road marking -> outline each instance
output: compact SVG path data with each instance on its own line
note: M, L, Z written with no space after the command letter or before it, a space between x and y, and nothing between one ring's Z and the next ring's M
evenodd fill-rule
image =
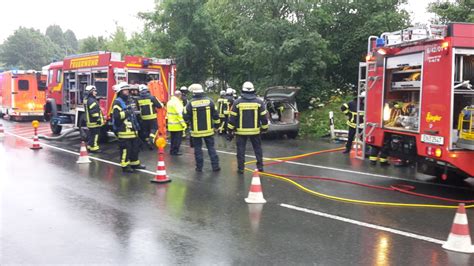
M39 145L43 146L61 151L79 156L81 154L80 153L61 148L52 145L46 144L44 142ZM89 157L90 159L110 164L112 165L121 167L122 166L118 163L107 160L101 158L90 156ZM27 141L32 142L32 139L28 138L9 132L5 132L5 134L8 134L22 139ZM138 171L152 175L156 175L156 172L149 171L144 169L138 169L135 171Z
M372 224L351 219L343 217L321 212L283 203L278 206L290 209L303 212L308 213L327 218L331 219L364 227L371 228L376 230L383 231L403 236L419 240L421 240L437 244L444 245L445 241L429 237L407 232L391 228L378 225Z

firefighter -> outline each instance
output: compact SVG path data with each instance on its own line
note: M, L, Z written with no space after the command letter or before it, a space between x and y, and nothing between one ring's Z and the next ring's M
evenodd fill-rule
M220 121L220 124L218 129L218 133L223 135L226 131L228 116L229 111L231 104L233 101L233 99L229 99L229 97L227 97L226 91L222 90L220 93L220 97L217 101L217 104L216 109L218 113Z
M187 96L189 91L187 87L185 86L181 86L183 87L180 87L179 91L180 91L182 95L181 99L183 103L183 107L185 107L187 105L188 101Z
M140 99L139 97L138 102L140 112L141 126L140 137L143 142L147 144L150 150L154 149L153 148L158 128L157 119L157 113L156 109L163 107L163 104L154 96L150 92L147 85L143 84L139 86Z
M235 133L236 137L237 154L238 168L238 173L243 174L245 161L245 152L247 140L249 139L252 145L257 161L257 169L263 172L263 153L261 145L261 138L260 134L266 132L268 129L267 111L263 102L256 97L254 85L248 81L243 84L241 97L234 102L230 114L228 126L228 140L232 140Z
M88 139L87 144L87 148L90 152L95 153L100 152L98 142L99 136L101 129L104 124L104 119L103 114L100 108L99 103L96 97L97 95L97 91L96 87L92 85L88 85L85 89L87 95L84 101L85 110L86 118L86 125L89 131Z
M117 135L120 152L120 162L123 172L130 173L134 172L135 169L145 169L145 166L141 165L139 158L140 141L138 137L139 125L137 113L130 104L130 93L129 91L130 87L126 82L122 82L114 86L117 96L113 104L112 111L113 109L113 125L114 131Z
M389 143L384 142L383 146L381 148L374 146L370 145L369 160L371 165L376 165L377 161L378 160L382 166L387 166L389 165L388 156Z
M176 156L183 155L179 151L182 139L183 134L186 129L186 124L183 118L183 109L184 109L182 100L182 93L178 89L174 94L168 102L167 105L168 129L171 135L170 155Z
M189 102L184 112L185 120L189 123L191 131L191 136L193 140L195 160L196 162L196 166L195 170L198 172L202 172L203 164L203 154L202 149L203 141L205 142L211 162L212 171L220 171L219 160L217 153L214 146L214 129L218 127L220 122L218 114L215 108L214 102L209 98L204 95L204 91L202 85L198 84L192 84L189 88L193 94L193 98Z
M348 139L346 143L346 148L343 152L345 155L351 151L352 144L354 140L356 132L356 129L363 121L364 112L362 111L359 112L359 121L355 121L357 117L357 105L358 97L355 97L351 102L343 104L341 107L341 111L348 117L346 123L349 127L348 134ZM364 102L363 100L365 96L365 92L362 92L359 98L360 98L359 104L360 106L360 110L364 110ZM360 133L360 128L358 130Z

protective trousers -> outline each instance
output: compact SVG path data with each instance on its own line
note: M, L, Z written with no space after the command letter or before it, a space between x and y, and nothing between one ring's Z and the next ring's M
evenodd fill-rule
M226 134L227 130L228 121L229 119L229 115L223 115L225 116L220 118L220 123L218 131L219 134Z
M370 146L370 150L369 159L372 164L374 164L378 161L377 160L382 164L388 164L388 148L385 147L385 145L381 148L374 146Z
M349 126L348 135L348 139L346 145L346 151L350 151L352 147L352 144L355 138L356 132L356 128L350 127ZM361 129L359 129L359 134L361 131Z
M92 128L89 128L89 134L87 144L87 148L91 151L95 151L99 150L99 148L98 141L101 128L102 127L96 127Z
M203 166L203 154L202 149L203 143L203 139L204 141L208 150L208 153L211 161L211 165L213 170L219 168L219 160L214 144L214 138L213 136L210 136L206 137L193 137L194 152L196 164L196 169L198 170L202 170Z
M140 141L137 137L135 138L119 138L118 141L120 152L120 163L121 167L134 166L140 165L140 162L138 158L140 146Z
M239 170L243 171L245 166L245 154L247 139L250 139L250 141L252 145L257 162L257 168L259 171L263 171L263 153L261 145L261 138L259 134L257 135L236 135L237 155L238 166L238 170Z
M145 143L150 143L154 142L154 140L158 127L157 120L155 119L152 119L148 120L142 120L141 123L141 129L139 133L140 137L141 140Z
M171 142L170 150L170 154L173 155L175 155L179 153L179 150L182 140L183 131L170 131L171 138L170 142Z

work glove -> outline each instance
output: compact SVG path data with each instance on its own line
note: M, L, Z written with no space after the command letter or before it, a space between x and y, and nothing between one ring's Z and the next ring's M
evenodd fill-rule
M186 138L186 130L183 130L182 134L182 138Z

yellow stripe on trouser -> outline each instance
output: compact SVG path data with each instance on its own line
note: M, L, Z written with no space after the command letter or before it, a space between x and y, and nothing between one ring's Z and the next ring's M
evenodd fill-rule
M93 146L87 148L89 148L89 150L94 151L99 150L98 140L99 136L97 133L94 137L94 139Z
M140 165L140 160L135 160L137 161L132 161L131 160L130 165L135 166Z
M310 189L300 184L295 181L285 177L276 174L272 174L264 172L259 172L260 175L266 176L278 179L291 184L295 186L299 189L303 191L312 195L332 200L340 201L349 203L370 205L379 206L404 207L415 207L436 208L453 209L457 209L459 205L448 205L426 204L415 204L392 202L382 202L374 201L358 200L334 196L318 192ZM296 159L307 156L328 152L339 151L345 148L337 148L339 149L326 150L314 152L293 156L284 157L276 158L272 158L264 159L264 161L278 161ZM257 162L255 160L244 163L247 164L253 164ZM465 206L465 208L474 208L474 204ZM252 172L255 169L245 168L245 170Z
M383 163L388 162L388 159L386 158L379 158L379 162Z
M130 162L128 161L126 161L127 155L127 149L124 148L122 151L122 156L120 165L123 167L124 167L128 166Z
M372 161L377 161L377 156L369 156L369 160Z

